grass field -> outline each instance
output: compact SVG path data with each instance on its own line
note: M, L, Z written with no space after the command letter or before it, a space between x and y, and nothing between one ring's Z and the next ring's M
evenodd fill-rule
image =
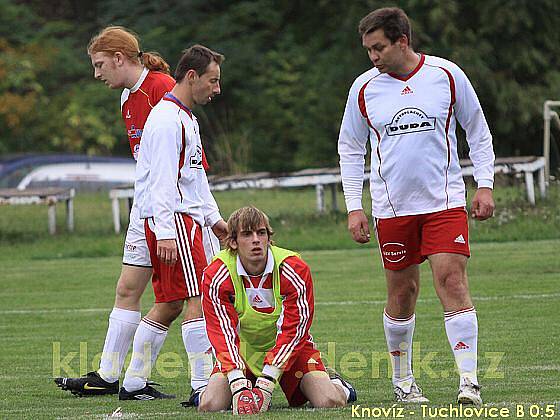
M183 409L179 403L189 392L187 359L181 341L179 324L172 326L153 377L166 391L178 394L178 400L143 402L120 402L114 397L76 398L58 389L52 381L52 376L84 373L90 370L102 348L108 315L114 299L114 286L120 270L120 250L123 236L111 234L109 201L104 194L83 196L76 204L77 232L73 235L62 233L51 239L46 233L46 217L44 208L35 207L1 208L0 229L0 332L2 347L0 362L0 418L102 418L122 406L123 418L199 417L195 411ZM508 408L514 418L519 404L523 404L528 418L531 403L543 409L537 415L545 414L546 404L552 404L557 416L560 409L559 385L560 369L558 344L560 261L559 209L553 201L533 210L513 195L500 198L513 216L500 222L496 219L485 228L474 225L469 277L479 321L479 375L487 407ZM337 370L353 382L358 392L360 408L379 409L392 407L392 392L385 353L386 348L381 319L386 289L375 243L361 248L347 238L344 215L316 216L313 209L313 193L295 191L278 197L273 193L217 197L225 214L249 201L269 211L278 233L278 245L300 248L314 275L316 308L312 333L324 355ZM424 264L415 338L415 373L433 407L448 405L456 395L457 381L450 349L444 331L442 310L433 290L428 267ZM275 392L274 409L263 418L351 418L353 410L289 410L281 392ZM413 406L405 411L406 418L422 418L422 408ZM520 240L536 230L548 240ZM153 299L151 291L144 295L143 308L148 309ZM499 230L505 231L507 242L492 241ZM223 414L199 416L203 418L223 418Z

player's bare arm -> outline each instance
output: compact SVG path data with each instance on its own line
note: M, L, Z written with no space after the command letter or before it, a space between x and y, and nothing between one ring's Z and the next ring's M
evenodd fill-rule
M471 216L478 220L485 220L492 217L495 207L493 196L493 190L490 188L479 188L476 192L473 199L471 209Z
M359 243L365 243L369 242L370 238L370 232L367 218L364 211L361 209L351 211L348 215L348 229L352 236L353 240Z
M175 263L177 259L177 247L175 239L166 239L162 240L157 240L157 255L160 260L165 263L170 265Z
M226 238L228 233L227 224L224 220L220 220L212 226L212 230L214 234L218 237L218 238L222 243Z

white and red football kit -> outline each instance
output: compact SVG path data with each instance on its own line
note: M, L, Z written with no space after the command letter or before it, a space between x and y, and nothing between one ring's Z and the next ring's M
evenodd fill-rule
M136 171L135 198L142 219L149 219L147 226L151 233L147 232L148 246L153 256L157 247L157 240L168 239L176 239L179 257L177 262L186 275L185 297L199 295L201 263L196 256L205 251L198 231L204 226L212 226L221 219L218 207L210 191L203 163L200 131L196 118L189 109L169 92L154 108L148 117L144 129ZM173 276L174 273L159 266L159 272L154 264L154 277ZM162 302L169 301L166 293L162 292L155 298ZM194 223L183 222L185 216L191 219ZM169 293L176 298L176 293ZM166 285L165 280L159 284Z
M474 177L480 187L492 187L494 174L494 154L492 146L492 137L474 89L461 69L450 61L437 57L421 55L419 65L405 77L382 73L375 68L359 76L351 87L339 135L338 147L344 193L348 212L362 208L362 192L366 144L369 138L371 145L371 172L370 183L373 217L386 218L428 213L465 206L465 189L457 152L456 121L465 129L474 168Z
M338 146L343 187L348 212L362 208L362 193L366 146L368 138L371 144L371 164L370 187L372 202L372 214L376 221L376 232L385 269L398 270L423 261L429 254L450 252L468 255L468 229L464 212L466 194L457 152L456 121L465 129L474 168L474 177L479 187L493 188L494 168L494 154L492 144L492 137L474 89L463 71L454 63L438 57L421 55L417 67L406 76L382 73L374 68L359 76L351 87L339 135ZM438 216L415 220L414 217L429 214ZM403 221L402 217L412 217L411 223ZM425 243L429 234L431 243Z
M296 256L290 256L284 260L279 269L280 277L280 294L283 298L281 312L277 325L277 333L274 347L266 352L263 373L276 378L281 374L279 382L291 406L298 406L308 401L299 388L299 384L303 375L313 370L326 370L309 332L314 314L314 300L312 279L309 267L303 260ZM234 285L225 264L218 258L204 270L202 302L208 335L218 360L214 372L220 371L225 374L235 369L246 370L246 377L254 382L255 375L249 371L240 355L240 341L238 333L239 317L234 307L235 297ZM248 276L238 257L237 266L238 274L243 280L249 303L257 312L272 313L275 307L272 279L274 258L269 249L267 260L267 266L261 276Z

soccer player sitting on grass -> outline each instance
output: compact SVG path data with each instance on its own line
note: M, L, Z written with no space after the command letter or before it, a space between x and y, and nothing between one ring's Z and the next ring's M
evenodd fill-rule
M216 356L217 361L207 387L197 402L199 411L221 411L232 407L234 414L254 414L269 410L274 388L279 383L291 407L301 406L308 401L316 408L341 407L356 400L356 393L353 387L333 371L328 374L309 333L313 318L314 308L313 286L309 266L294 252L273 246L271 239L273 233L267 215L253 207L243 207L229 217L226 247L205 270L202 288L202 302L208 336Z

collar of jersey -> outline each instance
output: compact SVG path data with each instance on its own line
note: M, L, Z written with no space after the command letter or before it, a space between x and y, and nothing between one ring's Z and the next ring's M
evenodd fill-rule
M269 246L267 254L267 262L264 270L261 274L261 276L263 275L270 274L273 272L274 264L274 257ZM249 277L250 276L246 271L241 262L241 261L238 254L237 257L237 274L240 276L245 276Z
M174 103L187 113L191 118L192 116L192 111L174 95L168 92L164 95L163 100L165 100L170 101Z
M405 75L400 75L396 73L387 73L392 77L402 81L406 81L408 80L416 74L420 69L424 63L425 59L425 58L424 54L419 54L420 58L420 60L417 66L409 73Z
M133 93L137 91L140 87L146 78L149 71L147 68L144 68L139 78L132 88L130 88L130 92Z

